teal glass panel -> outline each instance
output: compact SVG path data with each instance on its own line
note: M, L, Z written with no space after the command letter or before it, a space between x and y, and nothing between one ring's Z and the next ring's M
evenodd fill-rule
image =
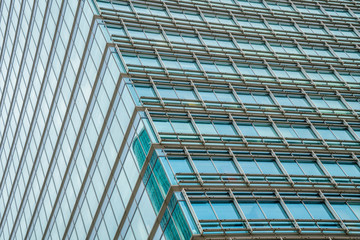
M238 172L233 161L231 160L213 160L214 163L217 169L220 173L238 173Z
M265 219L265 217L261 211L257 203L255 202L239 202L239 204L244 214L247 219Z
M240 219L240 218L239 214L234 205L232 202L212 202L212 205L218 218L221 219Z
M309 213L303 204L299 202L286 202L286 205L295 219L311 219L311 217Z
M211 160L209 159L197 160L199 159L193 159L193 161L198 171L198 172L203 173L217 173L217 172Z
M169 161L172 168L175 173L192 173L193 171L187 159L185 158L169 158Z
M199 220L215 220L216 218L216 216L213 211L209 203L207 202L192 202L191 204L194 210L196 215Z
M246 124L238 124L238 126L240 130L244 136L259 136L258 134L252 125Z
M257 163L264 174L282 174L282 173L279 168L275 161L264 161L258 160Z
M305 204L310 213L314 219L333 219L333 217L328 209L324 203L307 203Z
M345 203L333 203L331 204L333 208L339 216L341 219L348 220L358 220L358 219L354 213L349 206Z
M269 202L261 202L260 204L261 208L265 214L267 219L286 219L288 218L284 210L280 204L279 203Z

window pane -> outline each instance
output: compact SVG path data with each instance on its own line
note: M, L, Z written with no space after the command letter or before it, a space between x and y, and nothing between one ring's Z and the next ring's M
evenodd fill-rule
M287 202L286 205L295 219L311 219L311 217L310 215L302 203L291 202Z
M189 122L172 121L172 125L173 125L176 132L179 133L195 133L194 129L193 128L191 123Z
M265 217L261 211L257 203L256 202L250 203L243 202L239 202L239 204L241 208L244 213L246 218L251 219L264 219Z
M299 162L299 164L302 169L306 175L324 175L323 171L320 168L317 163L313 162Z
M196 125L200 131L201 134L217 134L217 133L213 125L211 124L213 123L197 122L196 121Z
M258 134L255 130L252 125L246 125L238 124L238 126L244 136L258 136Z
M263 202L261 202L260 205L265 214L268 219L284 219L288 218L283 209L279 203Z
M185 158L175 159L177 158L169 158L169 161L171 166L175 173L192 173L193 171L187 159Z
M209 203L205 202L192 202L192 204L191 204L195 212L198 219L201 220L211 219L214 220L216 219L216 217Z
M213 161L217 169L220 173L238 173L238 172L233 161L231 160L215 160Z
M352 220L358 220L356 216L349 207L349 206L344 203L333 203L331 204L334 209L341 219Z
M260 135L260 136L267 137L278 137L278 136L274 129L270 126L262 126L256 125L255 127L257 131Z
M333 219L333 217L330 213L328 209L325 205L326 204L320 203L306 203L306 206L314 219Z
M264 174L282 174L279 168L275 162L273 161L257 161L257 162L261 169Z
M211 160L209 159L204 159L202 160L193 160L194 163L197 169L200 173L217 173L217 172Z
M243 171L247 174L261 174L261 172L255 162L251 160L246 161L242 160L240 160L238 161Z
M233 203L231 202L212 202L212 205L219 219L240 219L240 217Z
M230 124L215 123L214 126L215 124L216 130L217 130L219 134L228 135L237 135L237 133L235 131L234 127Z

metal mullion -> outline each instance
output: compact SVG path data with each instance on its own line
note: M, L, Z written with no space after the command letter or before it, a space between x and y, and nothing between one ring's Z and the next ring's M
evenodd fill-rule
M343 229L346 233L349 233L350 231L339 216L333 208L328 200L322 192L323 191L319 190L319 194L321 198L322 198L325 203L325 204L331 213L340 224Z
M240 207L236 198L231 189L228 189L229 194L233 201L233 203L236 209L240 215L241 219L244 219L245 220L244 224L245 224L250 234L251 232L252 234L253 230L244 213Z
M356 140L356 141L360 141L360 136L357 135L353 129L344 118L343 121L342 119L344 126L345 124L346 128L352 135ZM336 136L335 133L334 135ZM354 141L353 139L352 141Z
M274 130L278 135L278 137L282 138L283 143L288 146L289 146L288 142L287 141L284 136L283 136L281 132L277 127L276 123L273 120L271 116L268 116L268 119L271 124L271 125Z
M155 134L159 143L163 142L162 141L161 137L158 132L153 122L151 115L148 110L149 109L145 109L145 111L144 111L148 119L150 124L154 131L153 131Z
M295 218L293 216L285 203L282 197L279 193L277 189L275 189L275 195L279 201L280 203L280 204L288 216L290 220L291 220L298 232L299 233L301 233L301 229Z
M292 186L294 186L295 185L292 179L286 170L283 166L281 162L276 154L272 148L271 150L271 154L280 169L283 172L284 176L285 174L288 181L289 181Z
M314 151L311 151L311 154L320 168L325 174L333 185L336 187L338 186L338 184L334 179L333 177L327 170L318 157Z
M186 193L185 189L182 189L181 191L183 195L188 208L194 220L194 221L197 226L200 233L201 234L203 234L204 231L203 230L201 224L198 219L196 214L195 211L194 211L189 198L187 194Z
M194 128L196 133L199 134L200 140L201 140L204 145L205 143L205 141L203 136L202 135L202 134L198 128L196 123L191 114L190 111L187 111L187 116L189 117L192 124Z
M310 97L307 93L303 88L301 88L301 92L304 94L305 98L312 108L314 108L317 113L318 113L321 118L323 114L322 113L318 108L312 101Z
M281 104L278 102L275 96L269 87L270 86L266 86L266 91L270 97L271 99L279 109L282 113L285 113L285 111ZM286 96L288 95L287 93Z
M189 152L186 146L183 147L186 157L187 155L187 157L192 168L193 169L198 181L199 181L199 182L202 187L204 183L201 176L194 163L190 153Z
M229 119L231 121L232 125L235 129L236 133L237 131L238 136L240 136L246 146L248 144L246 139L244 135L242 133L238 127L236 122L233 117L231 113L228 113Z
M236 167L240 174L242 174L245 182L246 182L247 186L250 186L250 183L244 171L238 161L235 155L229 146L228 150L231 156Z

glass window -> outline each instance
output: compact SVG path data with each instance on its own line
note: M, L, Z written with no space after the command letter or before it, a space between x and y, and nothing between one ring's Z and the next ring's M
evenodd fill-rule
M321 169L316 162L308 161L287 160L285 160L281 161L281 162L284 167L289 175L312 175L317 176L324 175L323 171Z
M283 126L281 125L277 127L285 138L315 138L315 135L309 127L303 126Z
M279 203L271 202L260 202L261 209L262 209L265 214L267 219L284 219L288 218L284 210L280 204Z
M228 135L238 135L235 130L232 124L226 123L214 123L216 129L219 134Z
M165 120L155 120L153 121L158 132L174 132L172 127L169 121Z
M279 53L297 54L301 54L301 53L297 46L293 45L274 44L271 44L272 49L276 52Z
M358 219L354 213L349 206L345 203L333 203L331 204L334 209L341 219L350 220L358 220Z
M264 4L260 1L252 0L236 0L238 1L240 5L245 6L259 8L265 8Z
M317 7L313 6L307 6L301 5L297 5L296 7L300 12L305 13L319 15L323 15L322 11Z
M242 19L238 18L237 20L239 24L243 27L252 28L256 28L265 29L267 28L265 24L261 21L250 19Z
M172 120L171 122L175 130L175 132L180 133L195 133L195 132L192 126L191 122L180 121Z
M216 169L211 160L209 159L193 159L193 161L198 171L198 172L203 173L217 173Z
M169 158L169 161L172 168L175 173L192 173L193 171L187 159L185 158Z
M286 202L286 205L295 219L311 219L311 217L309 213L305 207L301 202Z
M238 173L238 171L236 167L235 166L234 162L230 159L231 160L213 160L214 163L217 169L220 173Z
M331 33L335 35L336 36L351 37L355 37L357 36L353 30L349 29L330 29Z
M344 109L346 108L344 104L340 101L342 100L331 98L321 98L311 97L312 102L318 107L321 108L331 108Z
M275 31L281 31L296 32L297 30L294 26L293 24L287 23L273 22L269 22L270 27Z
M240 130L244 136L259 136L254 127L250 124L238 124L238 126Z
M239 213L237 211L233 203L231 202L212 202L212 205L219 219L240 219Z
M310 213L314 219L333 219L333 217L330 213L328 209L324 203L313 203L309 202L305 204Z
M360 168L356 163L352 163L340 162L339 164L344 172L349 176L354 176L356 177L360 176Z
M274 103L269 95L265 94L257 93L250 93L252 92L247 93L243 92L239 92L238 95L241 100L244 104L256 104L263 105L265 104L270 105L274 105Z
M215 128L211 122L198 122L197 120L196 125L198 128L201 134L217 134L217 132Z
M350 133L347 129L343 129L327 128L319 128L318 126L317 130L324 139L344 140L354 140L353 136Z
M284 106L288 106L305 107L310 107L310 105L306 99L305 98L305 97L298 95L276 95L275 97L279 104Z
M201 220L213 220L217 219L209 203L207 202L192 202L191 204L195 212L198 219Z
M258 166L254 160L238 160L239 163L243 171L247 174L261 174L260 168Z
M270 72L269 71L266 67L256 66L255 66L237 65L237 67L241 73L245 75L262 76L271 76Z
M259 206L256 202L239 202L240 207L245 215L246 218L249 219L265 219L265 217L261 210Z
M360 75L353 73L340 73L341 78L347 82L350 83L360 83Z
M309 26L311 25L306 26L302 25L304 26L300 26L300 28L304 33L319 34L323 34L321 35L327 34L327 33L324 28L323 28L319 26Z
M284 11L295 11L291 5L286 3L278 2L268 2L267 0L267 5L272 9Z
M136 90L137 94L138 92L139 97L154 97L156 96L154 91L152 87L148 86L135 86Z
M300 70L290 69L278 69L274 68L273 71L277 77L282 78L299 79L305 79L305 77L301 71Z

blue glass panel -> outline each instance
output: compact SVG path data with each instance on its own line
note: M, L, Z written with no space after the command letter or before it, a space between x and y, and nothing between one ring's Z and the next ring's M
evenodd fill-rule
M214 123L215 127L219 134L228 135L237 135L237 133L235 131L234 127L230 124Z
M265 217L261 211L257 203L255 202L239 202L239 204L242 210L245 215L246 218L251 219L265 219Z
M323 171L320 168L316 162L302 161L303 162L299 162L299 164L302 169L306 175L324 175Z
M261 172L255 162L251 160L246 161L242 160L240 160L238 161L242 169L245 173L254 174L261 174Z
M248 125L242 124L238 124L238 126L244 136L259 136L258 134L252 125L246 124Z
M219 219L240 219L239 213L237 211L233 203L231 202L212 202L212 205Z
M205 159L203 160L193 160L194 163L197 169L200 173L217 173L217 172L211 160L209 159Z
M314 219L333 219L333 217L330 213L328 209L325 205L326 204L320 203L307 203L305 204L307 208L311 214Z
M276 163L277 162L271 161L257 161L257 162L261 169L264 174L282 174L279 168Z
M213 161L217 169L220 173L238 173L238 172L233 161L231 160L215 160Z
M193 171L187 159L185 158L178 158L180 159L174 158L169 158L169 161L171 166L175 173L192 173Z
M341 167L345 172L348 176L352 176L359 177L360 175L360 170L359 166L355 163L339 163Z
M198 219L201 220L206 220L210 219L215 220L216 218L216 217L209 203L207 202L192 202L191 204L195 212Z
M295 219L311 219L311 217L310 215L302 203L298 202L287 202L286 205Z
M350 220L358 220L358 218L356 216L346 203L333 203L331 204L334 209L341 219Z
M298 164L294 161L283 161L281 162L285 169L289 175L304 175L303 171L301 169Z
M284 210L280 204L279 203L267 202L261 202L260 205L266 216L266 218L271 219L284 219L288 218Z

